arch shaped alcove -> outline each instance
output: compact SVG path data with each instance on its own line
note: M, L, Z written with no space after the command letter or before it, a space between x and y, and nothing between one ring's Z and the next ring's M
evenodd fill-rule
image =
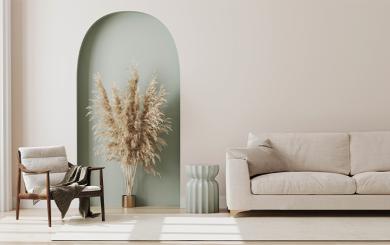
M103 17L92 25L85 36L79 54L77 77L77 155L79 163L85 165L105 165L105 198L107 207L121 207L121 196L124 192L124 185L119 163L107 162L102 156L94 154L97 147L92 131L92 124L86 116L88 103L95 88L93 77L97 72L101 73L106 88L110 87L113 80L121 89L125 86L130 75L129 70L130 65L137 64L140 75L139 85L143 91L153 75L157 73L159 82L165 87L168 93L166 113L172 120L174 130L165 138L168 144L161 155L161 160L158 169L162 177L156 177L148 175L139 167L137 174L135 188L136 201L139 206L149 205L156 206L179 206L180 176L180 100L179 96L180 86L179 64L177 52L174 41L169 31L159 20L145 13L128 11L113 13Z

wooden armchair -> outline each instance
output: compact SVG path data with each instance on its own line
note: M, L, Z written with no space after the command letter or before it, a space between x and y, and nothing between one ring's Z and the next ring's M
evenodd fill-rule
M51 146L47 147L23 147L19 148L18 153L19 168L18 170L17 197L16 216L16 220L19 220L20 208L20 199L41 200L47 200L48 225L51 227L51 203L52 197L50 191L50 185L54 185L60 182L64 177L66 172L72 164L67 161L65 147L61 146ZM88 184L79 195L78 197L100 197L101 207L101 213L102 221L105 221L104 194L103 171L104 167L90 167L88 174ZM99 171L100 177L100 186L94 186L90 185L91 171ZM39 194L33 193L34 188L45 187L45 194ZM25 191L21 193L22 177L23 176Z

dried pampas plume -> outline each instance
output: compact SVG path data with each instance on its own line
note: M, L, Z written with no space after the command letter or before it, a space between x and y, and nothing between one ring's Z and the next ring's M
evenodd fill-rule
M167 93L163 86L159 86L156 78L153 78L149 84L143 96L140 95L138 85L139 75L137 70L133 68L126 90L122 93L114 84L112 87L112 96L110 98L103 84L100 74L95 75L96 88L96 92L88 109L88 114L94 123L93 127L93 131L98 141L104 145L104 151L98 151L99 154L103 154L108 160L114 160L120 162L124 175L126 186L126 195L132 194L137 165L141 164L146 171L151 174L157 175L156 166L160 159L159 155L166 143L161 136L168 133L172 130L170 119L166 117L162 110L167 103L166 97Z

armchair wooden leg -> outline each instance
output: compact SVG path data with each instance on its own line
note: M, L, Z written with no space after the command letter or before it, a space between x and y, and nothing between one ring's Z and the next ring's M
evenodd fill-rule
M101 207L101 211L102 221L105 221L105 216L104 199L104 190L103 173L103 169L100 169L99 172L100 178L99 176L100 182L101 193L100 197Z
M19 220L20 208L20 199L19 194L18 192L16 207L16 220Z
M102 193L100 197L101 207L101 211L102 221L105 221L105 214L104 199L104 193Z
M50 179L49 172L47 172L46 175L46 193L47 203L48 219L48 226L51 227L51 203L50 186Z
M18 176L17 189L17 195L16 212L16 220L19 220L20 206L20 195L19 197L21 190L21 171L19 168L18 172Z
M51 227L51 201L49 197L47 200L47 205L48 221L48 226Z

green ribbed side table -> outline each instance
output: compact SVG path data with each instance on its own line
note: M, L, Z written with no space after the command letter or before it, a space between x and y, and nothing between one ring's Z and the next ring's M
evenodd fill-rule
M186 165L186 172L189 179L187 183L187 197L186 208L187 212L192 213L214 213L219 212L219 189L217 181L215 179L219 171L219 165Z

